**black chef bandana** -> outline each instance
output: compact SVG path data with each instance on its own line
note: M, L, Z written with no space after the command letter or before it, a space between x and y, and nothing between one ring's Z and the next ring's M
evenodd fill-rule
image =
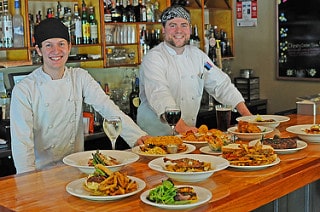
M40 22L38 26L35 27L35 35L34 33L35 40L35 44L41 47L41 43L46 40L52 38L62 38L68 41L69 44L70 40L68 29L59 19L53 18L49 18Z
M183 7L178 5L175 5L168 8L162 13L161 18L162 25L165 26L166 22L174 18L182 18L186 19L190 24L191 22L191 20L189 11Z

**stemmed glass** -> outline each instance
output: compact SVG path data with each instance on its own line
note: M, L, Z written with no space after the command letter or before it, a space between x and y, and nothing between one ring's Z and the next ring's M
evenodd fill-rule
M172 135L175 135L175 127L178 121L180 120L181 116L181 111L179 107L177 106L170 106L165 108L165 118L167 122L171 127L172 129Z
M118 116L109 116L111 117L106 117L103 122L103 127L104 131L110 140L111 142L112 148L114 151L115 147L115 144L117 139L121 132L122 128L122 122L120 117Z

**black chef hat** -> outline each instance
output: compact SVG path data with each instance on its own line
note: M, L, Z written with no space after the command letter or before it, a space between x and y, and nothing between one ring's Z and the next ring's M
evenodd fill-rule
M181 6L177 5L172 5L174 6L169 7L164 11L163 12L161 16L161 21L163 25L164 26L168 20L170 20L174 18L182 18L186 19L190 24L191 22L190 12L185 8Z
M46 40L52 38L62 38L70 42L70 39L68 29L59 19L53 18L48 18L38 23L40 24L35 27L35 35L34 33L35 40L35 44L41 47L41 43Z

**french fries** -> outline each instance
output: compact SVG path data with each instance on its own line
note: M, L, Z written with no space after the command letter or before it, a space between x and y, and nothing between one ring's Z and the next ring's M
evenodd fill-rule
M95 186L91 186L92 183L96 183L98 182L93 182L88 179L91 177L97 177L93 175L89 176L84 184L84 188L88 191L89 191L91 195L96 196L111 196L120 195L132 192L138 189L138 185L136 181L131 180L125 173L122 173L118 171L117 172L113 172L106 167L101 164L97 164L94 168L99 169L102 171L106 174L105 178L102 182L98 183L98 187L96 188Z

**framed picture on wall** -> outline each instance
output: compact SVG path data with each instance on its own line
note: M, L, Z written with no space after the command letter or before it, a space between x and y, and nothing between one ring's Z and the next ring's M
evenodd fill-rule
M300 0L278 0L277 5L277 79L286 80L306 80L313 81L320 80L320 0L304 0L303 2Z

